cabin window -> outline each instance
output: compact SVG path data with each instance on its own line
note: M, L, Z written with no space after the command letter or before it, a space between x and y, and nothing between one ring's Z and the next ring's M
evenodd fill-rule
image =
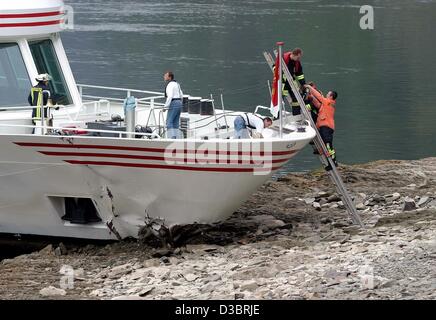
M27 99L32 85L27 72L19 47L17 43L0 43L0 107L28 106L28 101Z
M49 81L49 85L52 95L53 102L63 105L68 105L73 103L63 74L53 45L50 39L44 40L29 42L29 44L36 67L39 74L44 73L48 73L53 79Z

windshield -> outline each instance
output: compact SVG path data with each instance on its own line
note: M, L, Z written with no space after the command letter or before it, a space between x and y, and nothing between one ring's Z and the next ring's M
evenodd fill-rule
M29 43L30 48L39 74L48 73L53 79L49 81L49 85L53 102L64 105L72 104L72 100L67 86L54 48L50 39L43 40L30 42Z
M0 106L3 107L25 106L29 105L27 99L32 86L19 48L18 43L0 43Z

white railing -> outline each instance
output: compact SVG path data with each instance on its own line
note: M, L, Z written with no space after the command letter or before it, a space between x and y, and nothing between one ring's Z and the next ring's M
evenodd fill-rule
M42 134L38 135L45 135L45 132L55 130L66 132L72 132L73 134L65 136L71 137L78 136L83 136L83 134L78 133L74 134L74 132L82 132L101 133L118 134L119 138L127 138L130 136L147 136L153 138L160 138L160 136L154 133L135 132L116 130L91 129L77 127L63 127L43 125L24 125L4 124L0 123L0 127L25 128L37 129L41 129ZM54 131L53 135L57 135Z
M139 108L144 107L152 110L163 107L165 105L156 101L164 98L164 96L161 92L142 90L123 88L92 85L78 84L79 92L83 102L83 108L78 112L80 113L90 104L94 104L94 110L96 114L101 113L105 113L110 114L111 108L111 102L119 103L123 104L124 100L134 94ZM107 92L103 95L85 94L85 89L97 91ZM101 112L102 102L106 104L106 109ZM118 97L114 97L114 94L118 94ZM77 117L83 115L78 113ZM97 101L93 101L94 99L98 99ZM84 101L86 100L92 100L90 101Z
M114 91L123 92L126 98L131 96L133 92L134 93L139 93L144 95L146 96L144 97L157 99L158 98L164 98L164 97L161 92L142 90L130 89L124 88L97 86L86 84L78 84L77 86L79 89L80 97L84 98L99 99L113 99L119 101L123 101L123 99L119 98L113 98L105 96L99 96L87 95L83 94L83 90L84 88L110 91ZM139 100L143 99L145 98L139 98L141 99Z

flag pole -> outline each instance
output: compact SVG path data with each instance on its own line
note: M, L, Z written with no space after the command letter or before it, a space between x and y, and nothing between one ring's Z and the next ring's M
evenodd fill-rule
M277 91L279 115L280 138L282 138L283 134L283 124L282 103L282 59L283 55L282 52L282 48L284 44L284 42L277 42L277 45L279 50L278 54L279 58L278 73L278 85Z

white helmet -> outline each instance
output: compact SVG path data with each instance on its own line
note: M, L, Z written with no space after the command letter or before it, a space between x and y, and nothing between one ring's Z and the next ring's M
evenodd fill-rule
M38 81L47 81L51 80L51 76L49 74L45 73L43 74L39 74L35 79Z

